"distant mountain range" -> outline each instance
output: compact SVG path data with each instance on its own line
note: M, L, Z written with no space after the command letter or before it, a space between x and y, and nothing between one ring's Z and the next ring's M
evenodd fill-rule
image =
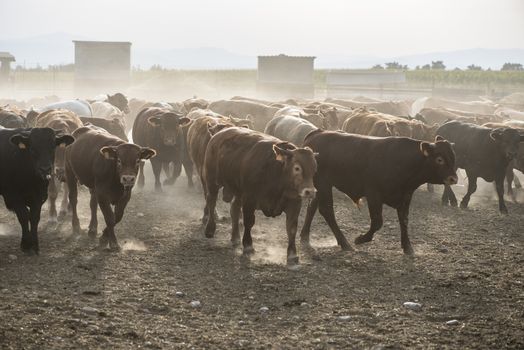
M457 67L463 69L472 63L483 68L499 69L506 62L524 63L524 49L490 49L476 48L452 51L426 53L394 57L384 57L361 55L324 55L318 52L314 67L321 68L369 68L375 65L395 61L413 68L441 59L449 70ZM256 57L248 55L234 53L224 49L208 47L194 48L169 48L147 49L132 46L132 66L146 69L156 64L166 68L191 69L237 69L256 68ZM67 33L55 33L38 36L18 39L0 40L0 51L6 51L12 53L16 58L16 64L28 67L34 67L38 65L45 67L49 65L73 63L74 59L74 46L71 40L89 40L91 39Z

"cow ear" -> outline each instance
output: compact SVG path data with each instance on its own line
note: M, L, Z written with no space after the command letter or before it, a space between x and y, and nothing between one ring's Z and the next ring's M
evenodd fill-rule
M188 126L189 126L190 123L191 125L192 120L190 118L186 117L182 117L180 118L179 119L179 125L183 127Z
M154 127L158 127L161 126L161 119L160 117L152 116L147 119L148 123Z
M490 132L490 138L495 141L499 141L503 134L503 129L499 128L495 129Z
M421 142L420 145L420 151L425 155L423 156L428 157L433 153L433 149L435 147L431 144L427 142Z
M274 144L273 146L273 150L276 156L276 160L280 162L285 162L286 159L292 156L292 151L279 147L278 144Z
M113 118L111 121L113 124L120 125L120 119L118 118Z
M100 153L104 156L105 159L116 159L117 155L116 154L116 148L112 146L105 146L100 149Z
M25 149L29 148L30 143L29 138L27 135L19 134L15 134L10 138L10 142L12 143L20 149L24 150Z
M63 134L65 135L57 135L55 138L56 145L61 147L65 147L68 145L72 144L75 140L76 139L72 136L68 134Z
M140 159L149 159L157 155L155 150L150 148L145 147L140 149Z
M436 135L435 140L435 142L443 141L445 140L442 136L438 135Z

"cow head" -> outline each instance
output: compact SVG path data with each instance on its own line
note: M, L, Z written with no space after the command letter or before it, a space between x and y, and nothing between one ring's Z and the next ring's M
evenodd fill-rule
M337 130L338 128L339 121L336 107L330 107L332 108L324 109L320 109L320 115L321 113L324 117L324 122L325 130Z
M297 148L293 145L287 142L281 142L273 145L273 150L277 161L282 163L283 167L283 177L286 182L291 185L293 195L297 195L303 198L314 198L317 191L314 186L313 179L317 169L317 163L315 157L316 154L308 147L302 148Z
M64 148L68 145L74 142L74 137L67 134L62 134L50 128L33 128L33 129L21 132L14 135L9 139L21 152L27 152L36 173L43 179L50 180L55 158L55 151L57 148Z
M128 142L128 138L125 132L125 128L124 124L121 119L122 118L115 117L111 120L110 120L107 126L106 130L111 134L127 142Z
M322 113L318 112L314 113L301 113L299 117L308 121L314 125L315 127L327 130L327 124L326 119Z
M426 159L426 164L428 165L428 169L430 173L430 183L452 185L457 183L458 179L455 168L455 154L452 148L452 144L445 140L440 136L436 136L434 143L426 142L424 141L420 143L420 150Z
M156 155L156 151L150 148L144 147L129 143L125 143L117 146L106 146L101 148L100 152L105 159L115 163L117 175L122 185L125 189L130 189L134 186L139 169L139 167L141 160L145 160L155 156Z
M108 95L106 101L107 102L116 107L121 111L126 114L130 113L130 111L127 97L121 93L116 93L113 95Z
M174 146L181 143L183 135L182 131L182 127L189 125L191 123L191 119L185 117L180 114L173 112L162 111L148 118L148 123L159 130L160 136L164 145L169 146Z
M230 115L230 116L225 119L230 122L233 125L239 127L243 127L251 129L253 129L253 122L249 114L247 119L236 118Z
M517 156L519 148L519 142L524 142L524 136L519 134L518 130L511 128L498 128L490 131L490 138L496 143L499 150L508 160L512 160Z

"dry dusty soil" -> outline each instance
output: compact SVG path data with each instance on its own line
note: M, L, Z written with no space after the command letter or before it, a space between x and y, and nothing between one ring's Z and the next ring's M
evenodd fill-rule
M318 256L301 254L300 269L288 269L285 264L286 237L283 217L269 220L259 213L254 230L255 254L250 260L242 257L240 248L232 248L229 239L230 223L220 222L215 239L204 239L199 218L203 204L202 193L186 189L186 181L181 177L176 185L159 194L153 193L150 181L143 190L135 189L123 220L116 230L123 251L118 252L102 251L84 235L71 235L70 217L56 229L46 228L47 208L42 214L40 256L25 256L19 250L20 232L14 214L0 207L0 349L96 348L207 349L261 348L268 349L427 348L480 349L524 348L524 204L508 203L509 216L499 214L491 185L476 194L468 210L440 206L439 193L432 194L421 188L415 193L410 216L410 233L416 256L411 259L403 256L395 210L385 207L385 225L372 242L356 248L354 252L342 252L322 218L317 215L312 228L312 242ZM343 230L351 240L368 229L368 213L365 207L360 210L339 192L336 196L336 215ZM88 223L88 192L83 190L80 199L81 224L84 229ZM420 310L411 310L402 305L407 301L421 304ZM221 215L227 215L227 206L220 204ZM192 307L191 301L200 301L200 307ZM100 214L99 232L104 224Z

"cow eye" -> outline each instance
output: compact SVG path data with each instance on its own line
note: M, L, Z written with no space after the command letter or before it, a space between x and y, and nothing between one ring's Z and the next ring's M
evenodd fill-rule
M439 157L436 158L436 163L440 165L443 165L444 164L444 160L443 158L439 156Z
M295 165L293 169L295 173L299 173L301 170L300 166L296 165Z

